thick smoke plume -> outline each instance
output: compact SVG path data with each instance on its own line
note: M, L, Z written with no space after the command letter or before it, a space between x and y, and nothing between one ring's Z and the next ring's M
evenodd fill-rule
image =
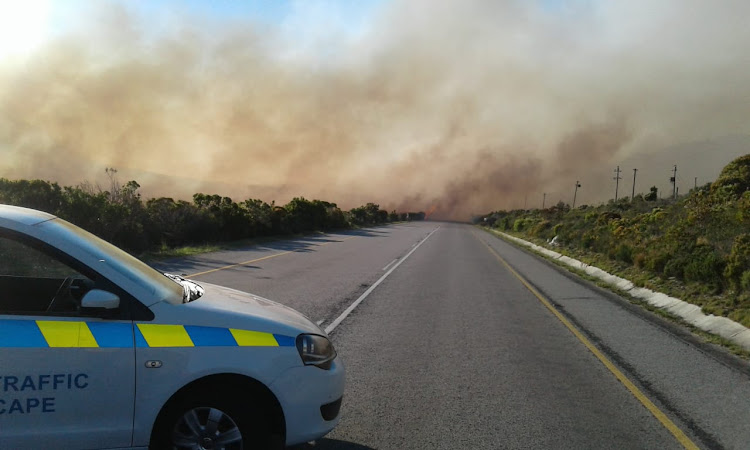
M326 199L346 208L372 201L390 209L434 211L433 217L460 219L499 208L538 207L544 191L549 202L570 201L575 180L582 181L579 203L604 201L613 195L613 166L640 163L641 191L668 178L672 163L683 165L686 179L714 176L707 168L713 160L729 161L750 139L750 59L748 55L750 2L689 0L600 2L556 1L527 2L414 0L385 2L356 33L334 29L313 33L252 22L226 24L185 16L156 33L152 23L112 4L91 18L97 24L51 41L21 63L0 62L0 176L10 178L43 178L74 184L103 176L105 166L118 168L121 177L138 179L148 196L186 197L198 191L284 202L295 196ZM704 152L694 151L695 143L729 138L742 142L726 151L721 145L707 145ZM646 156L664 149L671 152L660 167L650 167ZM681 155L683 145L693 146L688 158Z

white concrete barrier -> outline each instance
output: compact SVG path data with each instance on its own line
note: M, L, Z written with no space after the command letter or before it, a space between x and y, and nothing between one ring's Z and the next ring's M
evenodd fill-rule
M750 350L750 329L725 317L704 314L699 306L681 300L646 288L637 287L630 281L611 274L598 268L508 234L492 230L495 232L521 245L532 249L544 255L557 260L575 269L582 270L587 274L621 290L628 291L628 294L641 299L653 306L662 309L684 320L694 326L707 332L718 335L733 342L747 350Z

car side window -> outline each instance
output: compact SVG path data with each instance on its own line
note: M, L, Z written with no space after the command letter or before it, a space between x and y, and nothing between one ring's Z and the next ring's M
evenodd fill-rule
M80 312L81 298L94 286L95 282L58 259L43 252L23 242L0 236L0 314L59 315L76 315Z

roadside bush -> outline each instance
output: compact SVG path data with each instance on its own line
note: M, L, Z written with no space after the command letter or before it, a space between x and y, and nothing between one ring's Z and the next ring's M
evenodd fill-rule
M581 236L580 243L581 247L585 249L590 249L595 245L596 241L596 237L595 233L591 232L586 232Z
M551 228L551 223L547 220L543 220L535 225L530 231L530 235L539 237L540 236L546 231Z
M717 179L711 186L710 190L714 200L719 202L738 198L750 189L750 155L745 155L734 160L725 167Z
M696 246L687 261L684 267L684 279L688 282L701 282L709 284L715 287L721 286L722 282L721 276L724 264L723 259L716 253L712 247L705 245Z
M680 279L684 279L684 272L685 266L687 262L684 258L672 258L667 261L664 267L663 272L665 276Z
M669 261L670 263L671 256L667 253L662 250L652 250L647 253L645 260L647 268L653 272L657 274L666 274L666 266Z
M746 191L742 196L736 205L737 209L736 215L736 219L741 223L747 225L750 220L750 191Z
M723 274L732 288L736 290L741 287L741 279L750 268L750 234L745 233L736 237L726 264Z
M116 178L116 170L107 168L106 172L110 179L109 191L86 182L72 188L41 180L10 180L0 177L0 203L34 208L57 215L132 253L175 246L251 238L265 235L319 231L351 227L349 218L363 225L379 224L401 218L399 214L379 209L378 205L369 203L346 214L334 203L318 200L309 201L301 197L295 198L283 207L253 199L237 203L228 197L212 194L195 193L192 202L162 198L150 199L144 202L139 191L140 185L134 180L121 185ZM426 213L405 213L408 220L424 220Z
M632 247L624 243L620 243L617 247L614 253L614 259L620 261L630 264L634 263L633 262L633 251Z
M676 199L670 197L659 199L657 187L652 187L648 194L637 196L630 201L623 199L583 210L570 208L563 204L542 210L520 211L502 211L494 213L506 220L505 227L540 237L558 236L559 244L573 251L580 248L586 256L594 254L632 265L646 273L636 275L645 279L652 279L656 276L675 278L691 286L669 283L669 289L682 289L686 297L708 295L715 297L702 303L720 302L714 312L718 314L731 313L750 322L750 154L736 159L726 166L716 181L694 189ZM715 295L729 288L735 292L719 297Z
M742 290L746 292L750 292L750 270L743 272L741 279L741 286Z
M605 225L609 223L611 221L620 219L623 217L619 214L614 212L608 211L604 212L599 215L596 221L597 225Z
M357 208L351 209L348 214L350 221L354 224L360 226L365 226L381 224L388 222L390 214L385 210L380 209L379 205L372 203L367 204ZM337 208L335 204L324 202L316 201L312 202L313 206L321 207L322 217L325 218L325 212L326 208ZM425 212L415 213L411 212L406 215L405 220L425 220ZM331 217L330 212L328 217Z
M636 253L633 258L633 265L637 268L641 269L646 267L646 255L643 253Z

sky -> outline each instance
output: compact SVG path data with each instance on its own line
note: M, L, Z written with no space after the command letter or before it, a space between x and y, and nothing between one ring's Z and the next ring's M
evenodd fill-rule
M547 206L560 200L571 204L576 181L581 183L576 204L597 204L615 196L614 168L622 168L619 196L631 195L633 168L638 168L636 193L655 185L666 195L673 166L677 164L680 193L713 180L726 162L747 152L750 141L750 60L747 56L749 2L737 0L598 1L594 0L371 0L354 2L326 0L234 1L0 0L0 178L43 178L72 186L85 181L106 184L105 167L115 167L122 182L137 179L145 197L190 198L194 192L216 193L236 199L257 198L282 204L296 196L332 201L347 209L371 201L387 209L434 211L434 217L461 220L493 210L540 206L546 192Z

